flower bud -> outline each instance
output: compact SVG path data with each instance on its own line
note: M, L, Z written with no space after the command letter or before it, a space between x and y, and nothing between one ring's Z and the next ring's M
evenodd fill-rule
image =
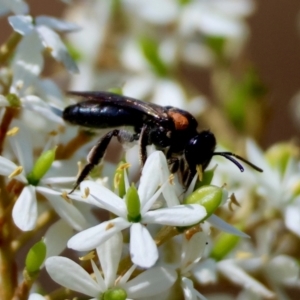
M222 204L225 199L227 199L227 192L225 191L221 188L216 186L211 185L207 185L199 188L192 193L184 200L184 204L199 204L205 207L207 212L207 215L204 220L206 219L213 214L216 209Z
M132 186L128 188L125 198L126 200L128 215L128 221L133 222L139 222L141 218L140 211L140 201L138 193L133 183Z
M125 290L120 288L113 288L106 291L101 298L101 299L106 300L126 300L127 296L127 294Z
M238 236L227 233L221 233L221 234L216 240L214 243L214 248L213 248L210 256L216 260L218 261L222 259L236 246L240 239L240 237Z
M43 240L41 240L32 246L27 254L25 264L26 269L29 274L31 274L35 273L39 271L45 259L46 255L46 245Z
M33 185L37 185L40 180L47 172L51 166L55 158L55 156L56 146L55 148L47 151L41 154L41 155L37 160L33 167L32 171L27 175L27 179L29 183Z
M19 98L16 94L12 93L11 93L7 95L6 98L9 103L11 107L19 107L21 106L21 102Z

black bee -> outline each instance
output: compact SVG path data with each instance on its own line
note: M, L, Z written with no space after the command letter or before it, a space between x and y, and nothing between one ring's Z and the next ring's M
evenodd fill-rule
M196 173L199 166L203 172L214 155L219 155L223 156L231 161L243 172L244 168L234 157L246 163L256 170L262 173L262 170L243 158L230 152L215 152L216 142L215 135L208 130L197 132L198 124L196 120L189 112L170 106L165 107L124 96L108 92L82 92L72 91L67 94L82 97L84 101L78 103L67 107L63 112L63 119L73 124L93 128L114 128L122 126L133 126L133 132L120 129L113 129L103 136L99 141L91 150L87 158L88 162L77 178L76 184L73 190L80 184L93 168L103 157L112 137L115 136L120 143L140 141L140 159L143 166L147 157L146 146L152 144L165 153L171 173L179 172L182 184L187 187Z

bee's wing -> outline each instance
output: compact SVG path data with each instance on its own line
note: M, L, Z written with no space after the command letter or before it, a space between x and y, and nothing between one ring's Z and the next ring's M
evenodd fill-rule
M105 104L109 105L118 106L124 108L128 108L132 110L137 110L144 113L148 116L150 116L158 121L168 121L169 118L164 107L155 104L143 102L143 101L109 92L98 91L92 92L69 91L67 94L81 97L85 100L90 100L95 101L100 103L104 106Z

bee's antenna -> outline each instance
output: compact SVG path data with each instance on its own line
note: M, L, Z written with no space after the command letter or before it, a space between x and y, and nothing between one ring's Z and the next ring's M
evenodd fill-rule
M238 159L247 164L257 171L259 172L263 172L263 170L255 165L244 158L236 154L229 152L214 152L213 155L218 155L222 156L226 158L232 162L239 168L242 173L244 170L243 166L236 160L232 157L234 157Z

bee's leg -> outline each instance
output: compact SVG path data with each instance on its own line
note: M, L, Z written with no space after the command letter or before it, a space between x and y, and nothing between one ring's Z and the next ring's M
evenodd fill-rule
M123 130L120 130L116 129L109 132L102 137L98 142L90 151L87 157L87 163L77 178L76 183L74 187L70 193L72 193L80 184L90 172L100 161L103 157L112 137L115 136L117 137L119 142L121 143L126 142L131 142L135 140L136 139L135 135Z
M169 169L172 174L176 173L179 169L180 165L180 161L178 157L172 157L168 159L168 161Z
M145 126L141 129L139 141L140 147L140 158L141 164L143 167L145 163L147 158L147 145L149 145L149 139L147 131L147 127Z

